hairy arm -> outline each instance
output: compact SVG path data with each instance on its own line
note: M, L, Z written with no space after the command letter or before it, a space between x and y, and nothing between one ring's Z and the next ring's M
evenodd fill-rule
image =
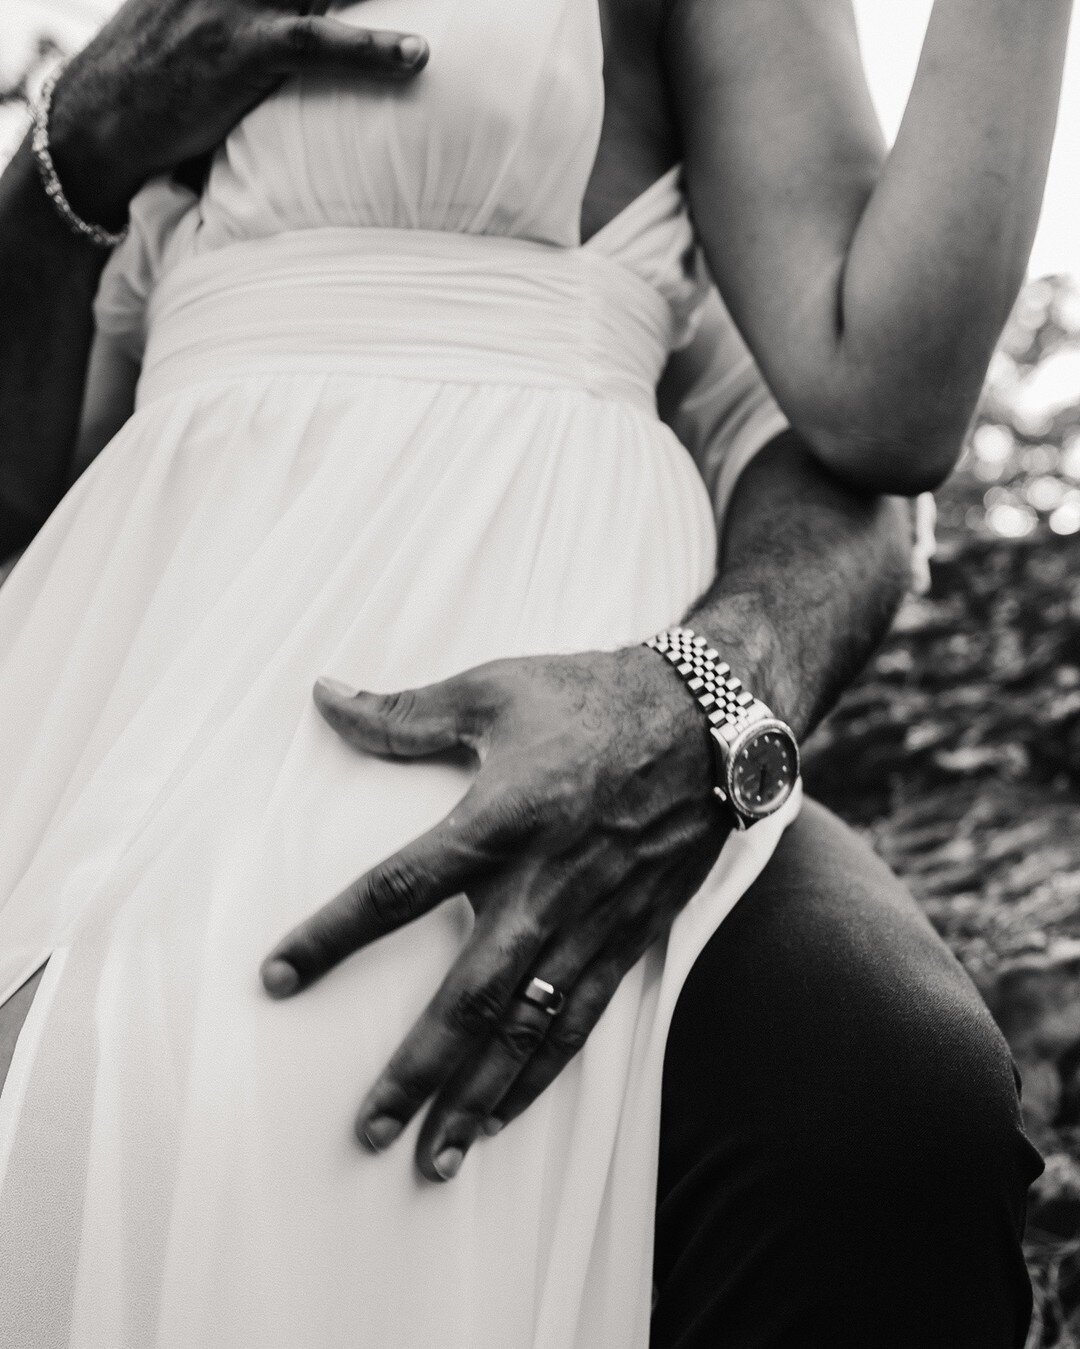
M934 486L951 469L977 400L990 356L1023 277L1037 220L1056 116L1071 0L936 0L903 126L887 158L865 83L850 0L670 0L664 45L696 223L719 287L787 417L826 463L855 483L872 489L910 493Z
M804 737L835 702L884 635L911 578L913 528L909 503L853 488L823 465L800 435L790 429L715 289L704 303L692 343L672 355L657 397L662 415L692 454L713 500L721 546L715 580L687 617L688 624L709 638L747 685Z
M759 452L740 476L728 508L717 578L686 620L721 652L740 678L803 738L828 711L882 640L910 581L911 523L909 506L898 498L870 495L849 487L820 463L798 434L788 430Z
M276 998L298 993L354 951L464 890L477 916L472 934L428 1005L363 1099L354 1124L359 1138L375 1152L391 1146L428 1100L432 1101L415 1144L418 1169L432 1181L452 1179L472 1144L522 1113L581 1048L625 974L672 922L713 866L729 829L711 791L713 769L705 719L674 670L656 653L639 645L625 650L497 660L428 687L378 695L320 680L315 699L328 723L361 751L411 758L459 747L474 750L480 766L469 792L444 820L349 885L279 942L262 965L265 987ZM731 495L717 580L688 617L753 689L803 735L827 709L879 640L907 583L911 531L905 503L862 495L831 476L794 432L777 435L743 470ZM529 975L539 976L566 997L557 1019L515 995Z

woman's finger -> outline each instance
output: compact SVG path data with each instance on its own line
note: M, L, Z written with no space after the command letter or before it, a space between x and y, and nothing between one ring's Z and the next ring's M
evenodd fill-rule
M274 17L261 21L254 35L259 61L268 69L287 74L309 71L337 75L359 75L395 79L413 76L427 63L429 51L426 41L418 35L360 28L329 18L307 14Z
M425 687L388 693L357 691L340 681L322 678L314 685L314 700L324 718L349 744L366 752L405 758L420 757L459 747L476 748L487 716L469 680L459 676Z
M351 954L385 934L403 926L481 880L499 860L497 845L491 840L483 794L475 784L453 811L433 828L367 872L285 936L264 960L261 973L265 989L277 998L301 991Z

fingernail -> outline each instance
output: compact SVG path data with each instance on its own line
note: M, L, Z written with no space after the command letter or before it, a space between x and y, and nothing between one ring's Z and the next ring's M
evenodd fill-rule
M415 65L426 52L426 44L419 36L405 36L398 43L397 49L398 57L402 64L409 66Z
M505 1121L495 1117L490 1117L483 1122L482 1127L484 1133L490 1137L497 1135L504 1127Z
M320 689L336 699L350 699L356 696L356 690L342 681L330 678L320 677L316 682L316 688Z
M380 1151L391 1145L402 1131L404 1126L401 1121L387 1116L377 1116L363 1124L360 1132L363 1140L376 1152Z
M286 997L295 992L299 985L299 977L295 968L285 960L275 958L267 961L262 967L262 978L266 991L276 998Z
M444 1180L450 1180L456 1175L464 1159L464 1153L459 1147L448 1147L438 1153L434 1159L433 1166L437 1174Z

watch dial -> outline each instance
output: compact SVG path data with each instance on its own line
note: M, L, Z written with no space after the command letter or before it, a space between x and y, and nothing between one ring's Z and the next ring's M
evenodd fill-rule
M733 802L739 810L749 815L764 815L779 807L789 794L797 776L797 764L796 753L788 736L774 729L765 729L741 748L732 769L731 779Z

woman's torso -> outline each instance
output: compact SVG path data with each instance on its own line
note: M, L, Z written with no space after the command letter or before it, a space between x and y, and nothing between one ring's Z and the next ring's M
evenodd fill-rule
M372 688L412 687L501 656L628 645L681 617L715 573L715 513L693 462L655 415L655 377L694 305L693 241L663 120L653 34L626 0L600 10L597 0L368 0L342 11L357 22L416 29L430 38L432 61L415 88L377 91L293 81L243 122L217 157L203 197L178 200L164 182L141 203L161 226L153 265L141 268L140 212L105 277L106 307L146 310L149 339L136 413L78 482L1 595L0 685L16 716L0 816L13 823L1 861L0 987L11 989L53 955L5 1095L17 1148L0 1184L0 1314L61 1322L60 1344L315 1344L634 1345L647 1337L652 1175L665 1024L686 967L769 850L763 834L726 849L725 875L689 905L667 944L629 974L583 1052L517 1125L475 1153L456 1186L418 1193L406 1143L372 1165L347 1136L360 1084L374 1079L457 955L468 928L467 905L453 900L368 951L289 1009L267 1000L255 976L264 951L317 903L450 812L470 781L462 764L392 764L342 748L311 708L309 686L323 672Z
M409 85L358 85L316 76L295 78L245 118L218 153L203 193L200 251L238 240L318 226L405 228L509 236L570 247L590 239L665 173L680 155L661 67L661 0L555 0L520 10L489 0L354 0L333 11L344 23L420 31L432 47L428 66Z
M523 115L520 62L534 55L519 33L520 11L509 14L501 0L367 0L339 7L336 14L359 24L417 30L433 41L430 67L412 90L333 87L300 80L250 114L218 154L198 212L200 248L217 249L232 235L236 240L323 223L394 224L500 232L569 245L592 238L661 178L679 156L659 61L660 0L556 0L533 8L538 40L550 43L546 57L532 71L545 125ZM475 192L459 219L447 219L437 182L483 184L485 175L492 189L489 209ZM0 1008L0 1085L33 989ZM537 190L536 169L545 150L550 151L552 191ZM418 104L412 121L402 117L402 97ZM435 92L443 111L432 112L432 81L445 86ZM478 145L469 148L469 127L481 127ZM469 63L475 78L463 78L462 64Z

